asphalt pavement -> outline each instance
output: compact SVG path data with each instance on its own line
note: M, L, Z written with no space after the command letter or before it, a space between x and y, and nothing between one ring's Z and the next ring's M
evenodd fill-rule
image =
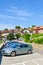
M35 48L33 48L33 50L34 52L39 54L42 55L43 55L43 50Z
M14 57L6 56L2 56L1 51L0 49L0 65L43 65L43 50L38 50L40 49L33 48L33 54L31 54L19 55Z
M1 65L43 65L43 56L37 53L32 53L34 54L29 54L16 56L15 57L3 56L2 59Z

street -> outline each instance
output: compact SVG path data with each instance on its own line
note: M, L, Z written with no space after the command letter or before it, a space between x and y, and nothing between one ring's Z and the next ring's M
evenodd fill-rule
M43 52L41 50L35 49L34 48L33 54L28 54L15 56L16 57L5 56L1 57L1 65L43 65L43 54L42 56Z

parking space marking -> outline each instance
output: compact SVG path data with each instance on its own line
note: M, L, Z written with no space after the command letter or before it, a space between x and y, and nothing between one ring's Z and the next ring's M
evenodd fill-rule
M22 61L21 63L16 63L11 65L21 65L22 64L23 65Z
M36 60L43 61L43 58L37 58L39 59L34 59Z
M40 65L34 60L31 61L37 65Z
M20 64L25 65L27 65L24 63L29 63L31 61L35 64L37 65L41 65L39 64L38 64L36 60L38 60L43 61L43 58L35 58L37 59L27 61L22 62L13 64L11 65L22 65Z
M39 58L40 61L43 61L43 58Z
M22 64L25 65L25 63Z
M11 64L14 65L22 65L20 64L24 65L26 64L22 62L22 63Z
M42 60L43 62L43 58L40 54L36 53L31 56L33 56L36 58L32 59L25 61L27 60L16 63L10 65L26 65L26 63L31 63L31 62L35 64L33 65L40 65L39 62L40 60L40 64ZM35 57L35 55L37 56L39 57Z

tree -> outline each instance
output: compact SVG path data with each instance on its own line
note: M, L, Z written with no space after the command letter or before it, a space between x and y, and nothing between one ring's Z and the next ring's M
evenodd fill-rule
M30 29L30 27L27 28Z
M15 34L11 33L7 35L7 39L10 40L14 40L14 35Z
M3 31L3 33L5 33L9 32L9 31L6 27Z
M17 39L20 38L21 34L19 33L17 33L16 36Z
M4 30L8 30L6 27Z
M32 25L32 27L36 27L36 25Z
M27 28L24 28L25 31Z
M15 29L21 29L21 27L20 26L16 26Z

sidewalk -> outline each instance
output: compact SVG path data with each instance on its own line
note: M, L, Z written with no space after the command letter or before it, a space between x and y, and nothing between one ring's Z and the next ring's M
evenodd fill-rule
M40 44L32 43L33 48L37 48L38 49L43 50L43 44Z

